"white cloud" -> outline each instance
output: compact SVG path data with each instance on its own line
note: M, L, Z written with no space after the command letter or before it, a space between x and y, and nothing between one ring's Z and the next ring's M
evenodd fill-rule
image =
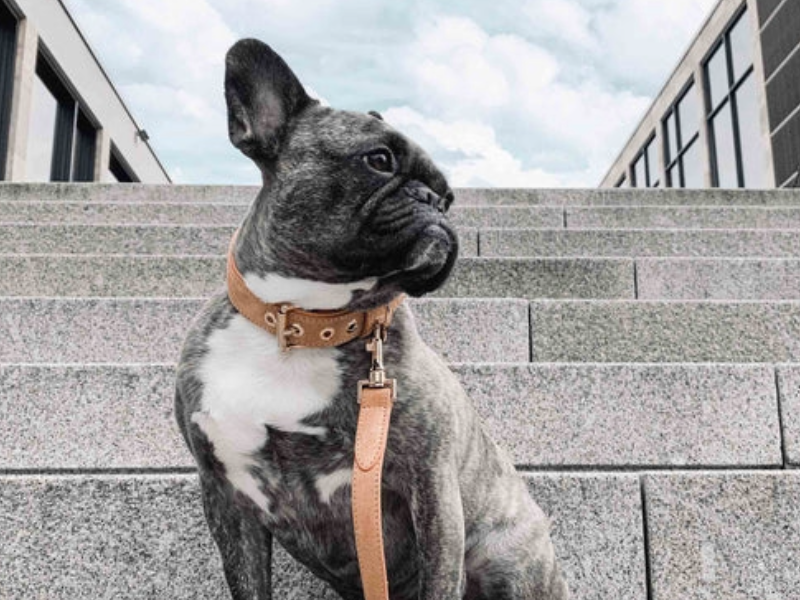
M447 122L426 117L408 106L390 108L383 113L385 120L396 128L417 141L431 153L445 152L449 158L438 160L453 187L555 187L565 185L564 181L540 169L523 169L521 162L498 144L493 128L483 123L467 121L455 121Z
M539 33L546 37L562 40L570 44L587 47L594 47L598 43L591 29L591 12L574 0L529 0L523 7L523 11L534 33Z

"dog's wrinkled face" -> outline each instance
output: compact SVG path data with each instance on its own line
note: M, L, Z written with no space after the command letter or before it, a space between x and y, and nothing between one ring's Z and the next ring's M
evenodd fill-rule
M454 197L444 177L421 148L385 123L377 113L363 114L326 108L308 97L296 77L277 54L257 40L241 40L228 53L226 67L226 93L231 141L257 164L263 173L264 186L246 222L248 242L259 245L248 253L257 257L249 269L330 283L348 283L377 277L378 283L368 294L378 297L403 291L416 296L432 291L443 283L456 260L458 244L456 235L445 214Z

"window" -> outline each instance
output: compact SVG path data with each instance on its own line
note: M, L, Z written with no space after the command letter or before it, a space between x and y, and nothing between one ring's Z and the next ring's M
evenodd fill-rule
M659 170L659 165L656 153L656 149L655 136L652 136L635 160L632 166L632 176L631 187L647 187L652 188L659 187L660 183Z
M41 53L37 60L26 161L26 180L31 181L90 181L94 179L94 160L96 129L57 74L47 59Z
M8 150L8 139L10 122L16 48L16 42L17 20L1 1L0 4L0 180L5 179L5 168Z
M722 37L705 64L706 88L708 92L706 109L709 126L713 186L728 188L742 187L757 188L766 185L767 166L765 156L765 141L762 137L759 107L753 65L753 33L750 25L749 14L745 9L736 19Z
M116 147L112 144L109 161L108 170L105 175L105 181L110 182L126 183L139 182L138 178L130 167L121 157Z
M666 171L667 173L666 186L676 188L694 188L703 187L704 182L703 171L699 149L699 130L701 118L700 99L694 81L690 84L667 114L662 124L665 142Z

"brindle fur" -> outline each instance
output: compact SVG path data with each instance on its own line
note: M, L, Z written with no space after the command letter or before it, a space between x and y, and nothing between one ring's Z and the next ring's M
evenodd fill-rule
M261 168L265 185L245 217L234 253L241 271L340 283L378 277L375 288L354 294L348 308L376 307L402 290L418 296L442 285L454 262L458 243L444 213L453 197L445 179L423 151L376 116L334 110L309 99L288 67L270 48L254 40L239 41L227 56L226 84L231 140ZM505 599L526 600L560 600L569 597L549 539L549 526L506 454L489 439L460 384L444 362L421 341L407 305L396 314L384 356L388 372L399 381L399 395L392 416L384 469L383 522L391 600ZM269 600L272 537L347 600L363 599L355 551L348 485L333 493L328 503L322 501L315 484L318 477L351 467L357 415L356 382L370 370L363 340L329 350L335 357L341 373L340 391L326 408L303 421L328 431L323 437L266 428L266 443L257 453L252 471L269 503L266 511L232 487L212 445L191 417L201 409L203 386L197 370L208 351L207 340L214 331L227 328L237 313L223 291L208 303L189 332L178 369L175 412L182 433L198 465L206 517L222 558L233 600ZM400 168L390 177L364 167L363 154L383 145L392 149Z

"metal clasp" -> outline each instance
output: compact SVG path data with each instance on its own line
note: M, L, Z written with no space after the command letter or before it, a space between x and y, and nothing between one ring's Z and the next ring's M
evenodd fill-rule
M362 394L364 388L390 388L393 402L397 395L397 387L396 380L387 378L383 358L383 345L387 338L386 328L382 325L377 325L373 331L373 337L366 343L366 350L372 353L369 379L365 380L360 380L358 384L358 401L360 404Z
M285 304L280 307L277 315L276 326L276 335L281 352L287 352L293 349L303 348L303 346L298 344L290 344L290 338L303 335L303 331L297 323L293 325L287 330L287 322L288 314L297 308L291 304Z

